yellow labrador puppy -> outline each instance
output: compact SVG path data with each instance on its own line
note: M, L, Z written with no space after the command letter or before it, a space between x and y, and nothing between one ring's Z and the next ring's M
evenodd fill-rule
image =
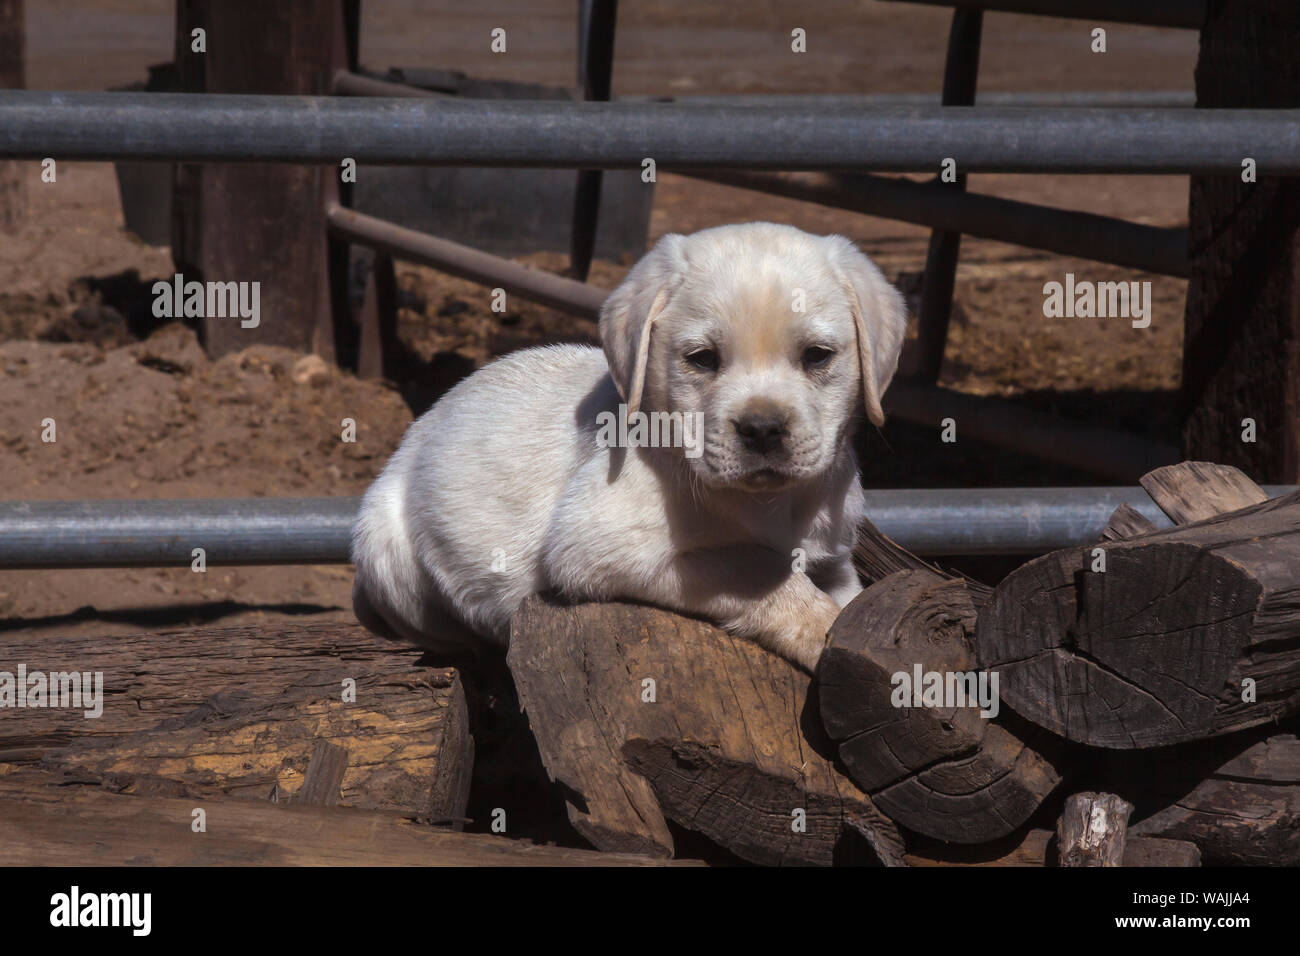
M906 323L903 300L871 261L842 236L817 237L788 226L751 222L662 238L604 303L599 321L604 350L568 344L521 351L489 365L459 384L414 424L366 497L353 535L354 605L359 620L380 634L449 649L463 629L504 647L512 614L529 594L553 589L569 599L632 599L708 619L812 671L837 612L862 589L849 560L864 505L850 438L862 411L876 426L884 422L880 399L896 368Z

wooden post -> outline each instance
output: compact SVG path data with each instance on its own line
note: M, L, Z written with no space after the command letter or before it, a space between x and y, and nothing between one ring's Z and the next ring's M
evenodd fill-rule
M189 281L260 282L260 325L244 329L237 318L205 317L202 327L203 341L211 356L259 344L273 344L314 351L332 360L336 354L325 226L325 204L337 195L338 168L260 163L183 165L178 170L174 205L173 252L176 268ZM187 92L322 95L330 92L334 72L346 65L342 0L296 0L260 5L178 0L176 57L183 87ZM203 29L206 52L196 52L193 30Z
M0 89L22 89L25 85L24 56L25 37L24 0L0 0ZM26 214L27 190L23 166L15 161L0 160L0 233L13 233L19 228Z
M1186 413L1184 428L1184 457L1236 465L1260 482L1294 483L1300 480L1300 179L1273 176L1267 167L1259 167L1256 182L1245 182L1242 175L1192 177L1189 207L1191 276L1186 303L1183 378ZM1203 30L1195 78L1198 106L1214 108L1300 108L1300 6L1260 0L1213 4ZM1243 441L1244 419L1255 421L1255 442Z

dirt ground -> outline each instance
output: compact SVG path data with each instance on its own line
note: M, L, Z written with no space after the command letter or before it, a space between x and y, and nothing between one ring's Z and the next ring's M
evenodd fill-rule
M29 215L18 233L0 236L0 476L7 499L216 497L360 494L383 466L415 412L464 373L506 351L536 342L590 337L589 326L525 304L503 318L488 311L485 290L423 268L399 265L399 284L423 306L402 310L401 335L426 364L404 381L378 384L317 367L300 354L262 346L209 362L190 330L174 325L150 331L139 317L138 284L120 278L132 269L144 283L173 274L168 249L148 246L125 231L113 170L108 164L60 164L57 184L43 184L29 165ZM1174 440L1185 283L982 240L964 241L956 294L967 320L954 325L942 380L966 392L1010 396L1038 407ZM931 92L940 82L948 13L940 9L882 2L746 3L741 17L731 3L627 3L620 12L614 94ZM255 569L0 572L0 632L110 633L163 624L245 621L284 615L349 619L351 573L345 566ZM461 69L478 76L571 84L575 29L571 1L458 3L366 0L362 58L367 67L422 66ZM987 16L981 78L983 90L1180 90L1190 88L1197 40L1187 32L1110 25L1107 54L1089 52L1091 23L993 14ZM144 79L146 66L170 59L172 0L46 0L29 6L29 88L102 89ZM920 228L664 175L656 191L650 237L730 222L767 219L849 236L905 286L923 266L928 233ZM943 446L929 430L893 422L866 442L865 480L875 487L1088 484L1095 478L969 442ZM1181 177L974 176L972 190L1167 226L1185 221L1187 182ZM1089 280L1152 279L1153 325L1137 331L1125 320L1043 318L1042 285L1068 272ZM612 288L628 264L597 262L591 281ZM508 54L490 56L485 37L495 25L509 29ZM809 31L809 54L790 54L788 35L796 25ZM559 270L565 257L538 253L524 261ZM357 420L356 444L338 440L343 417ZM58 423L55 444L39 437L46 417Z

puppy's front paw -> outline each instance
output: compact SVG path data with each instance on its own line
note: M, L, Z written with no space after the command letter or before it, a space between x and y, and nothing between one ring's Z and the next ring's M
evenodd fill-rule
M799 626L791 642L790 651L786 656L809 673L814 673L825 646L828 634L840 611L839 605L829 596L819 592L818 597Z

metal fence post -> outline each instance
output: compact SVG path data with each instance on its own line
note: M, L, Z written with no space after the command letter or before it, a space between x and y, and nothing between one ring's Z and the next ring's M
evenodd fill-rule
M931 234L924 274L918 320L918 361L914 372L921 381L932 382L938 381L947 339L961 239L960 232L936 230ZM950 31L942 95L943 106L974 106L983 14L981 9L957 8L954 12ZM966 175L962 170L961 157L955 157L958 162L957 180L951 187L958 191L965 191Z
M606 101L610 100L617 5L616 0L579 0L579 48L578 81L585 100ZM580 169L577 175L568 273L573 278L586 282L594 253L602 185L602 171L595 169Z

